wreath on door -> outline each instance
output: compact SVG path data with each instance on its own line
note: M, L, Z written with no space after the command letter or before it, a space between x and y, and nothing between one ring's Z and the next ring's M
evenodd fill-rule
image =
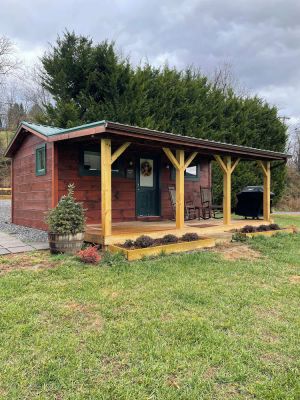
M144 176L151 176L152 172L152 168L151 164L147 161L144 161L141 165L141 175Z

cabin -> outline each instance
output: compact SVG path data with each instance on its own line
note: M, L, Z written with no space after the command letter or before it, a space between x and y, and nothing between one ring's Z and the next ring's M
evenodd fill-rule
M271 162L276 161L287 161L287 154L190 137L107 121L99 121L68 129L22 122L6 151L6 157L11 158L12 205L12 222L16 224L46 230L45 213L56 205L61 196L65 194L69 183L75 183L75 198L83 203L87 217L86 240L106 245L128 237L133 238L143 233L158 235L162 233L201 229L201 210L200 187L212 188L211 161L216 161L223 172L224 184L223 219L211 224L223 229L232 229L232 224L239 222L231 220L231 178L235 168L239 162L255 161L261 166L264 189L264 221L270 221L270 194ZM193 223L185 221L185 203L196 199L199 215ZM173 206L170 196L170 186L176 189L176 200Z

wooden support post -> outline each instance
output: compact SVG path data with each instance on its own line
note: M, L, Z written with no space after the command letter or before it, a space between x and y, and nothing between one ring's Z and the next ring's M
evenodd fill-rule
M235 162L232 168L231 161L231 156L226 156L223 160L220 156L216 155L215 158L217 162L221 168L223 173L223 221L225 225L230 225L231 223L231 175L238 162L238 161Z
M176 229L183 229L184 227L185 202L184 199L184 171L190 164L198 154L197 152L193 152L185 162L185 154L184 150L176 150L176 158L169 148L163 148L164 152L174 167L176 171Z
M231 222L231 157L227 156L225 158L226 172L223 176L223 189L224 197L223 212L224 224L228 226Z
M101 220L102 228L102 234L104 238L111 235L112 231L111 224L112 220L111 201L111 166L112 162L111 157L111 139L101 139L101 214L102 222Z
M260 161L258 162L262 169L263 173L263 179L264 183L263 184L264 188L263 199L263 215L264 219L266 222L270 222L271 218L270 196L270 191L271 175L270 162L268 161Z
M52 161L51 165L52 191L52 195L51 204L52 208L56 207L56 206L58 202L58 150L57 143L53 141L52 146Z
M176 171L176 228L179 229L183 229L184 227L184 169L185 171L184 164L184 150L176 150L176 159L179 166L179 167Z

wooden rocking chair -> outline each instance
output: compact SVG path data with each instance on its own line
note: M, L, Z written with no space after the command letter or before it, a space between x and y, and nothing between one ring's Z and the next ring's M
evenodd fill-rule
M192 201L185 201L184 205L185 211L185 220L189 220L196 219L199 215L199 207L195 206L194 202ZM176 217L176 191L175 187L169 186L169 194L172 207L174 215L174 220Z
M202 218L205 219L213 218L218 219L222 218L223 208L223 206L214 204L213 199L212 188L210 187L200 187L200 193L202 206L201 208L202 214Z

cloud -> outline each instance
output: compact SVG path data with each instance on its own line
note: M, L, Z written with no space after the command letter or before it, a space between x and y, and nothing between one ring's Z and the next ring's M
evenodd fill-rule
M269 102L278 106L281 112L296 120L300 118L300 100L298 95L300 87L300 70L299 66L300 52L300 2L293 0L174 0L66 0L62 1L30 0L23 2L16 0L1 0L1 31L16 42L21 54L30 62L42 54L47 45L54 42L58 33L62 33L65 28L90 36L97 42L107 38L114 40L125 55L129 55L132 61L136 64L146 60L156 65L162 65L167 59L170 65L175 65L181 69L190 64L200 68L205 72L210 72L225 61L232 64L238 79L252 93L256 93L266 98Z

